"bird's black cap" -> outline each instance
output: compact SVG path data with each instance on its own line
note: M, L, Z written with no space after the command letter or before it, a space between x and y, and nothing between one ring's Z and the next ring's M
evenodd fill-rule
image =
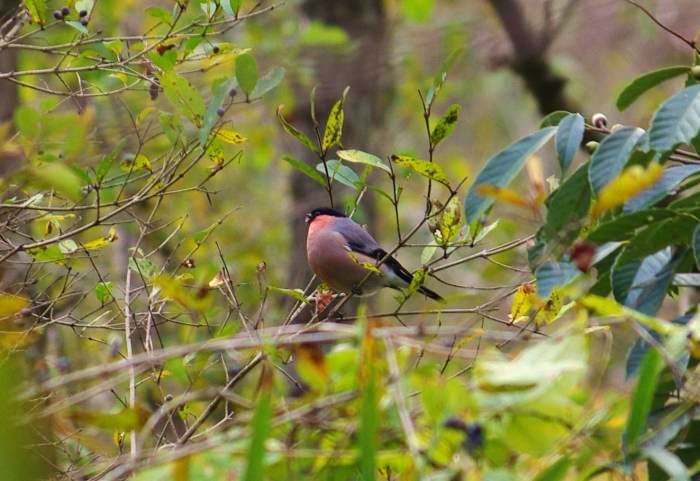
M318 216L322 215L326 215L336 217L347 217L345 214L337 210L330 208L322 207L324 208L317 208L313 210L306 214L305 218L307 223L311 221Z

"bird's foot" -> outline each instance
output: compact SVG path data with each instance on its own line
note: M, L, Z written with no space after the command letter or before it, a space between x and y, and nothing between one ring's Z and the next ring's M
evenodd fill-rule
M362 295L362 291L360 287L356 285L353 285L351 289L351 292L353 295L360 296Z

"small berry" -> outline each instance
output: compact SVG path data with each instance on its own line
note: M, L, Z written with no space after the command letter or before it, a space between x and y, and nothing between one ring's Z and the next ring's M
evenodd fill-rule
M81 10L79 13L79 17L82 18L82 17L86 17L88 13L87 10Z
M607 118L604 114L600 113L597 113L592 116L591 120L593 125L598 128L603 128L607 126L608 122Z
M691 73L696 80L700 80L700 65L696 65L691 68Z
M220 52L220 48L219 47L215 45L216 46L213 46L212 50L214 54L218 54Z
M611 133L613 133L623 128L624 127L622 124L616 123L618 124L614 124L610 129Z
M156 100L158 96L159 92L159 88L158 84L154 83L151 83L149 87L149 93L151 100Z
M569 251L569 254L573 263L583 272L588 272L592 266L596 251L596 246L586 240L582 240L575 243Z
M64 17L70 14L70 9L66 6L61 9L61 12Z
M221 107L217 109L217 114L220 118L221 117L225 115L225 111L224 108Z
M231 97L235 97L237 94L237 90L234 88L232 88L229 92L229 96Z
M591 154L595 152L599 146L599 143L595 141L590 141L585 144L585 146L586 150Z
M81 18L80 21L81 25L86 26L88 25L88 19L86 18Z
M53 13L53 17L57 20L63 20L63 15L61 11L59 10L55 10Z

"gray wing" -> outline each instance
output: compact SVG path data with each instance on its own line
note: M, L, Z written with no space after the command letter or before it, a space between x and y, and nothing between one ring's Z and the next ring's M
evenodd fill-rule
M388 253L379 246L375 239L363 228L358 224L348 218L339 218L335 227L340 234L345 238L348 246L351 251L364 254L377 261L383 259ZM393 273L407 283L410 284L412 280L412 274L397 261L394 257L390 256L384 263Z
M376 251L381 249L376 241L367 231L354 221L348 218L337 218L334 226L336 229L345 239L349 248L353 251L362 253L371 256Z

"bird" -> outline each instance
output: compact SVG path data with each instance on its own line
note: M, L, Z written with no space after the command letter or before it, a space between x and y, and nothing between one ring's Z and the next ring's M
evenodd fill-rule
M350 293L360 296L369 296L384 287L400 290L409 286L414 276L392 256L387 257L381 265L375 268L376 264L387 256L387 252L381 248L368 231L340 211L331 208L321 207L312 210L305 215L305 220L308 226L307 241L307 257L310 268L322 281L335 291L343 293ZM421 285L417 291L436 301L445 301L440 295Z

